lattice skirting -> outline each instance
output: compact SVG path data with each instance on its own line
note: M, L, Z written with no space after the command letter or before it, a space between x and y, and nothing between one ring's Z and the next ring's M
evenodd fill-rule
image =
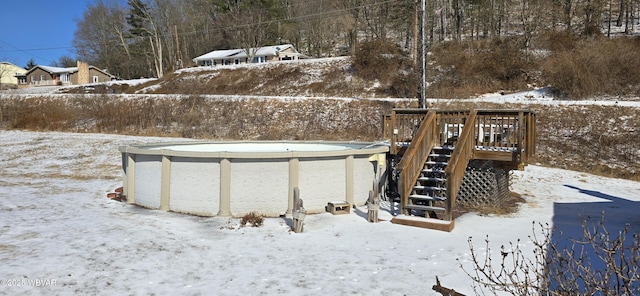
M486 206L499 205L509 197L509 172L506 170L494 168L493 162L484 160L473 160L467 167L457 198L457 204L470 207L479 206Z

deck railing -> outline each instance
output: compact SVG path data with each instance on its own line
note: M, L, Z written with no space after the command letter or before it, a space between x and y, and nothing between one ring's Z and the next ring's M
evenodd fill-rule
M452 210L457 198L457 192L459 191L468 163L473 157L475 149L475 130L473 124L465 124L468 122L472 123L476 122L477 110L472 110L466 118L464 123L465 123L458 137L454 152L452 154L447 167L445 170L446 182L446 204L445 220L452 221L453 219Z
M504 156L497 160L516 162L527 164L535 153L536 128L535 119L535 113L527 110L476 110L477 114L474 124L474 145L477 150L493 152L503 152ZM391 139L391 147L390 151L392 155L402 154L415 135L422 121L429 110L425 109L394 109L392 113L384 117L384 129L385 137ZM443 145L450 141L456 141L464 127L464 119L469 115L469 111L444 111L436 110L436 123L440 136L436 143ZM480 152L479 156L487 155Z
M413 138L429 110L425 109L394 109L390 115L386 115L384 119L384 133L385 137L390 139L391 143L391 154L399 154L408 144Z

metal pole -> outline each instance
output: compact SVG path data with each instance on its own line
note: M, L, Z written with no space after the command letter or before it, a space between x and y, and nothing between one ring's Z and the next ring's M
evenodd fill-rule
M419 108L426 108L426 58L425 33L426 5L425 0L422 0L421 7L421 67L421 91L419 103Z

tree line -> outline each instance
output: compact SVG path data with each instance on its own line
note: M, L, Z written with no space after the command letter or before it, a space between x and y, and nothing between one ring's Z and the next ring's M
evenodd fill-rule
M640 0L427 0L423 23L420 0L127 0L97 0L88 5L77 23L73 44L78 59L100 67L121 78L161 77L168 72L193 65L191 59L215 49L248 48L290 43L307 56L318 57L348 55L354 52L360 42L375 39L388 39L416 57L419 26L424 23L427 47L439 42L474 39L498 39L506 37L518 38L523 48L528 50L534 37L548 31L564 31L583 37L632 33L638 24Z

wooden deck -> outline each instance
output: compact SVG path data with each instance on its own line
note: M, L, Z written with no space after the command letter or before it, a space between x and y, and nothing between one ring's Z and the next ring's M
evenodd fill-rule
M527 110L464 110L394 109L392 113L384 117L383 126L385 137L390 138L390 155L394 161L392 165L398 176L393 182L397 184L396 189L401 201L401 215L411 215L413 209L421 209L428 213L435 210L444 211L443 220L451 222L448 227L433 227L442 223L409 219L399 219L395 223L451 231L453 227L453 210L466 169L471 160L491 160L494 167L509 170L521 170L528 164L535 152L535 113ZM442 177L434 178L446 181L438 186L438 190L446 193L446 197L440 196L426 196L415 193L426 189L420 181L428 179L424 172L431 174L437 169ZM447 162L432 169L426 167L436 163L432 157L443 157L448 158ZM421 200L430 200L442 205L437 207L425 205ZM453 153L444 156L439 153L445 149L449 149Z

